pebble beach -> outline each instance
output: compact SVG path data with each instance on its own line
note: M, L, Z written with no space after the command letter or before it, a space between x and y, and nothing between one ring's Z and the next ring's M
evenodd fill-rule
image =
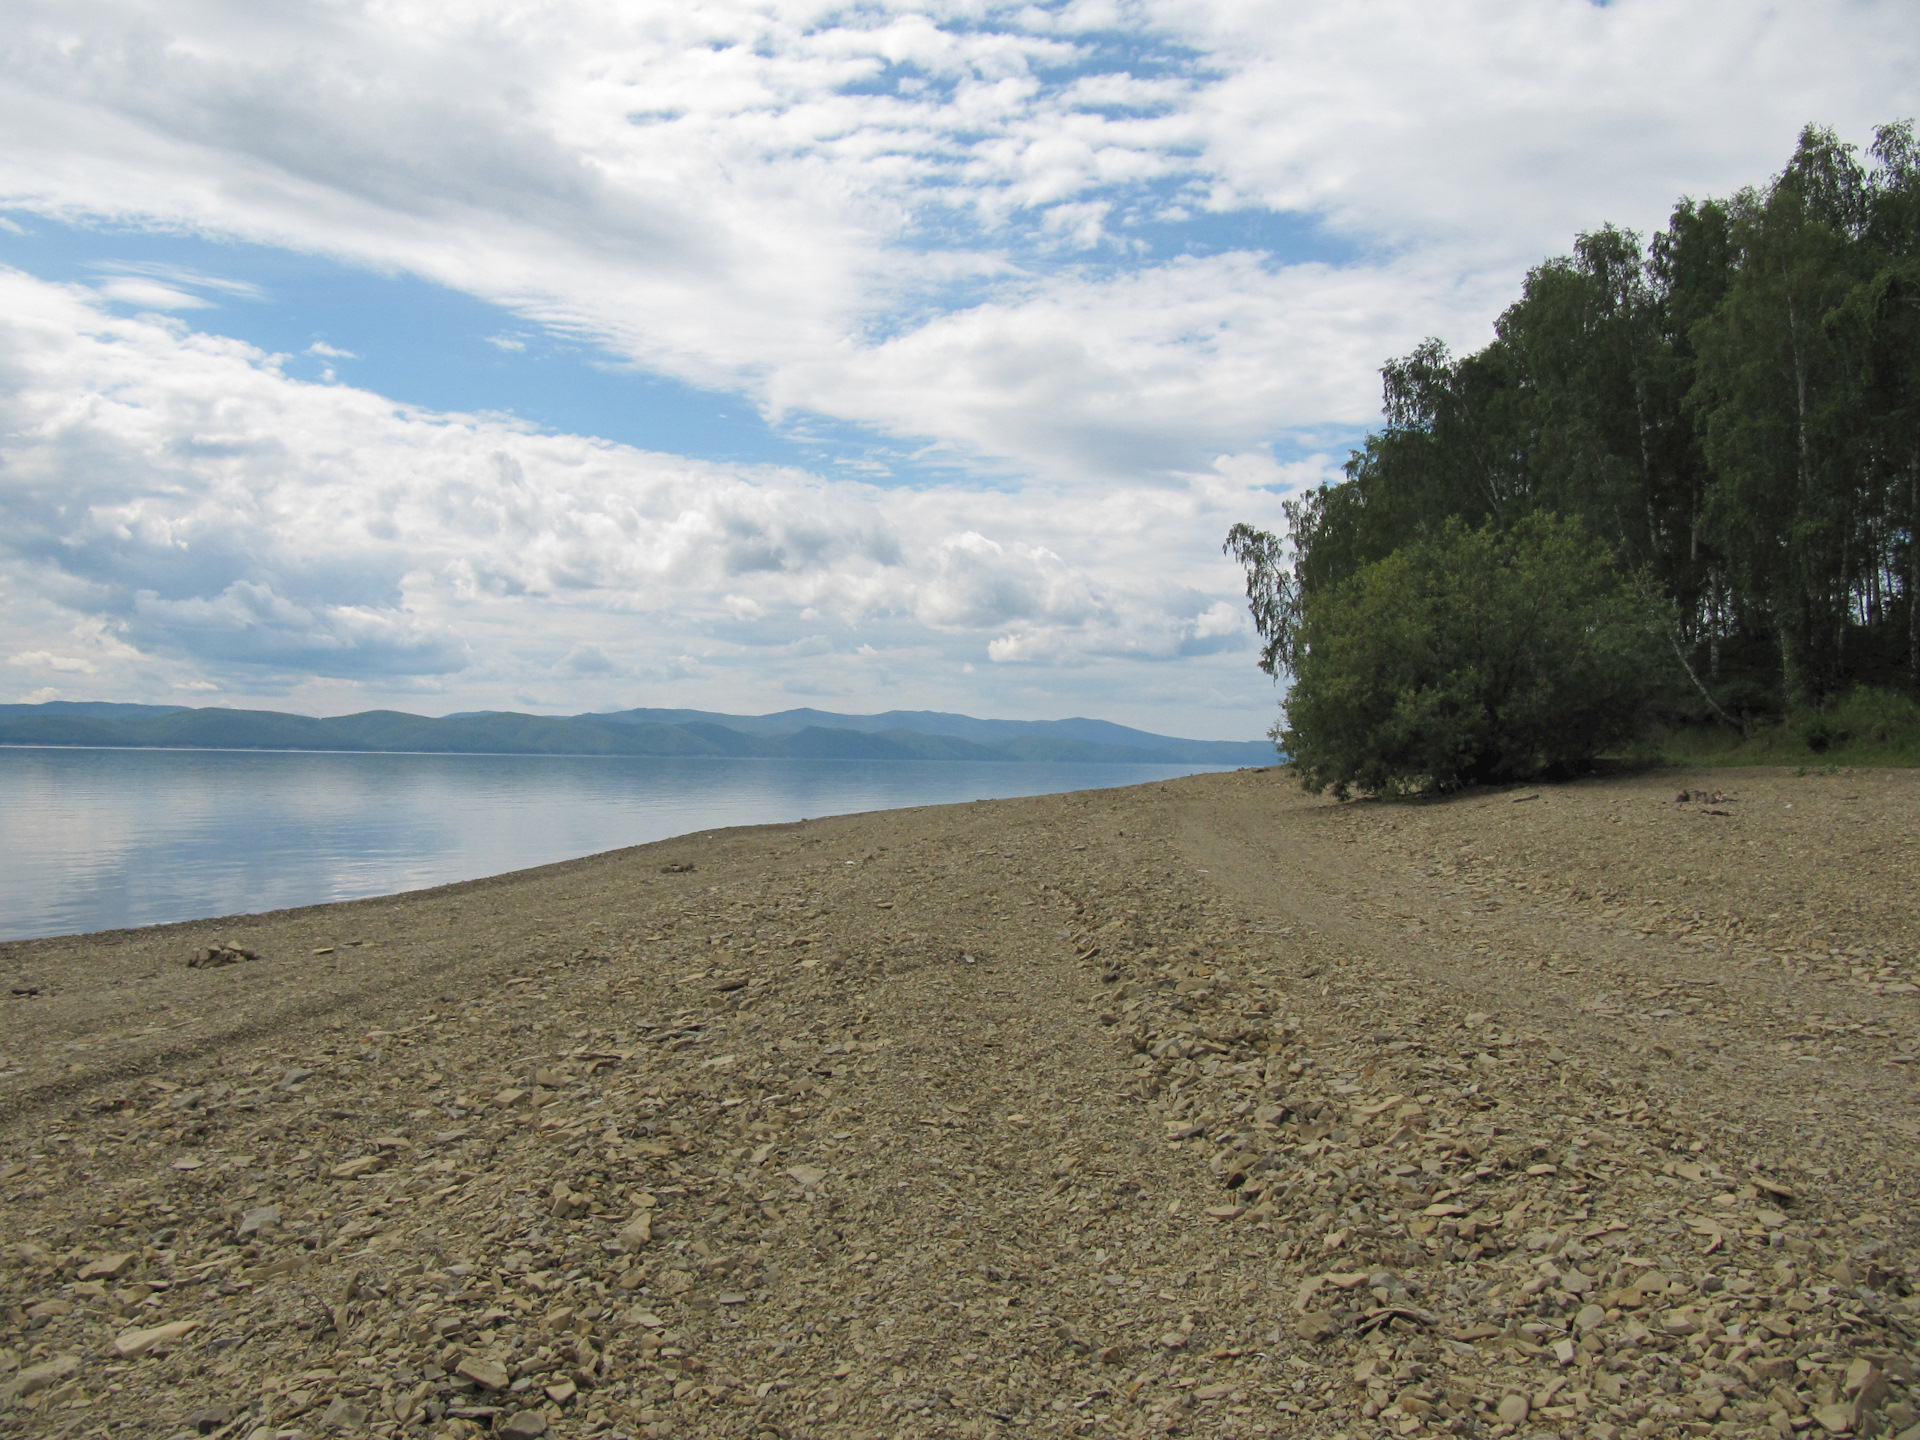
M1317 800L1275 768L1135 787L715 831L513 875L369 901L0 947L0 1433L55 1436L390 1437L1368 1436L1919 1435L1916 1156L1920 1151L1919 775L1670 771L1395 805Z

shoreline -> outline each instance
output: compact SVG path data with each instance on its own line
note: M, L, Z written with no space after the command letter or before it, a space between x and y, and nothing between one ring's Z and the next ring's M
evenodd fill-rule
M1 944L366 899L512 873L713 828L950 801L956 797L1111 788L1228 768L1190 762L1134 767L1076 762L1006 762L984 767L742 757L747 763L692 766L657 757L464 757L444 765L432 753L362 752L145 752L136 757L105 749L58 757L15 756L7 833L20 857L0 888L7 937ZM49 835L75 834L106 850L112 862L99 866L72 845L41 850L32 842L36 823ZM574 760L641 760L638 765L576 769ZM230 761L235 755L281 754L300 758ZM378 851L384 870L363 860L362 845Z
M697 754L658 754L607 752L321 749L285 746L265 747L41 744L0 740L0 749L104 752L109 753L194 753L243 754L452 756L475 758L712 761L730 762L759 761L778 763L835 764L1069 765L1149 767L1192 770L1197 774L1231 770L1270 768L1225 763L1151 759L1081 759L1065 758L868 756L864 757Z
M1737 793L1677 805L1677 785L1727 786L1726 772L1595 780L1404 807L1310 801L1282 773L1231 771L1136 786L716 830L395 897L0 946L11 974L60 977L0 1013L0 1196L17 1239L1 1258L0 1415L75 1434L121 1415L179 1428L354 1426L388 1436L762 1434L849 1440L882 1429L974 1437L1023 1419L1034 1433L1338 1434L1454 1418L1551 1428L1718 1423L1770 1434L1779 1385L1805 1411L1840 1402L1853 1358L1909 1353L1920 1315L1896 1277L1916 1274L1913 1051L1920 1046L1920 944L1902 857L1920 826L1920 776L1739 776ZM187 969L217 939L259 952L259 960ZM1885 1363L1875 1406L1898 1419L1906 1379Z

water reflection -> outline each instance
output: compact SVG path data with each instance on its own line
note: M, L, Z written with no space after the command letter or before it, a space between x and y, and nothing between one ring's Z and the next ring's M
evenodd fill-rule
M0 748L0 938L16 939L272 909L414 889L534 866L699 830L871 810L1142 783L1221 767L598 757L313 754L262 752Z

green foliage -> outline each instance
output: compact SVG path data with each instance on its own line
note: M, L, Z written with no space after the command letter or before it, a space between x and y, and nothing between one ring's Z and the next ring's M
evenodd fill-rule
M1294 685L1286 700L1284 728L1276 735L1309 790L1393 795L1574 772L1632 734L1659 663L1657 628L1649 604L1577 525L1534 514L1508 529L1469 529L1457 520L1307 598L1298 632Z
M1709 732L1691 728L1654 727L1633 749L1641 756L1676 764L1724 766L1752 765L1814 767L1920 765L1920 705L1898 691L1863 685L1824 705L1791 712L1781 723L1765 726L1746 739L1727 731Z
M1808 126L1781 174L1728 200L1684 200L1652 241L1610 226L1579 237L1571 253L1536 266L1484 349L1461 357L1432 340L1382 367L1385 425L1350 456L1343 479L1284 502L1284 535L1236 526L1227 549L1245 565L1264 669L1304 674L1304 628L1321 597L1454 524L1509 532L1537 514L1576 520L1657 598L1672 684L1657 701L1669 726L1724 725L1742 741L1820 712L1861 685L1920 692L1920 151L1911 122L1882 126L1864 159L1828 131Z
M1859 686L1830 708L1831 722L1844 739L1873 745L1910 744L1920 740L1920 704L1902 693L1875 687Z
M1240 522L1231 528L1222 549L1244 567L1247 575L1246 589L1257 632L1264 638L1259 668L1277 678L1282 670L1292 671L1296 658L1292 643L1298 632L1299 589L1286 562L1285 547L1278 537Z

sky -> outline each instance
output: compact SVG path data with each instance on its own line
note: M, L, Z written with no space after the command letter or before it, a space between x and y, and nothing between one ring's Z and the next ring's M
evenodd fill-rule
M1530 267L1608 221L1652 233L1681 196L1725 195L1778 171L1809 121L1864 144L1875 124L1920 114L1920 12L1910 2L1750 4L1733 0L1059 0L1055 3L581 0L499 3L12 0L0 49L0 700L97 699L338 713L694 707L725 711L935 709L1014 718L1097 717L1195 738L1257 738L1277 714L1222 537L1236 520L1277 527L1284 498L1330 478L1379 415L1379 365L1430 336L1476 349Z

